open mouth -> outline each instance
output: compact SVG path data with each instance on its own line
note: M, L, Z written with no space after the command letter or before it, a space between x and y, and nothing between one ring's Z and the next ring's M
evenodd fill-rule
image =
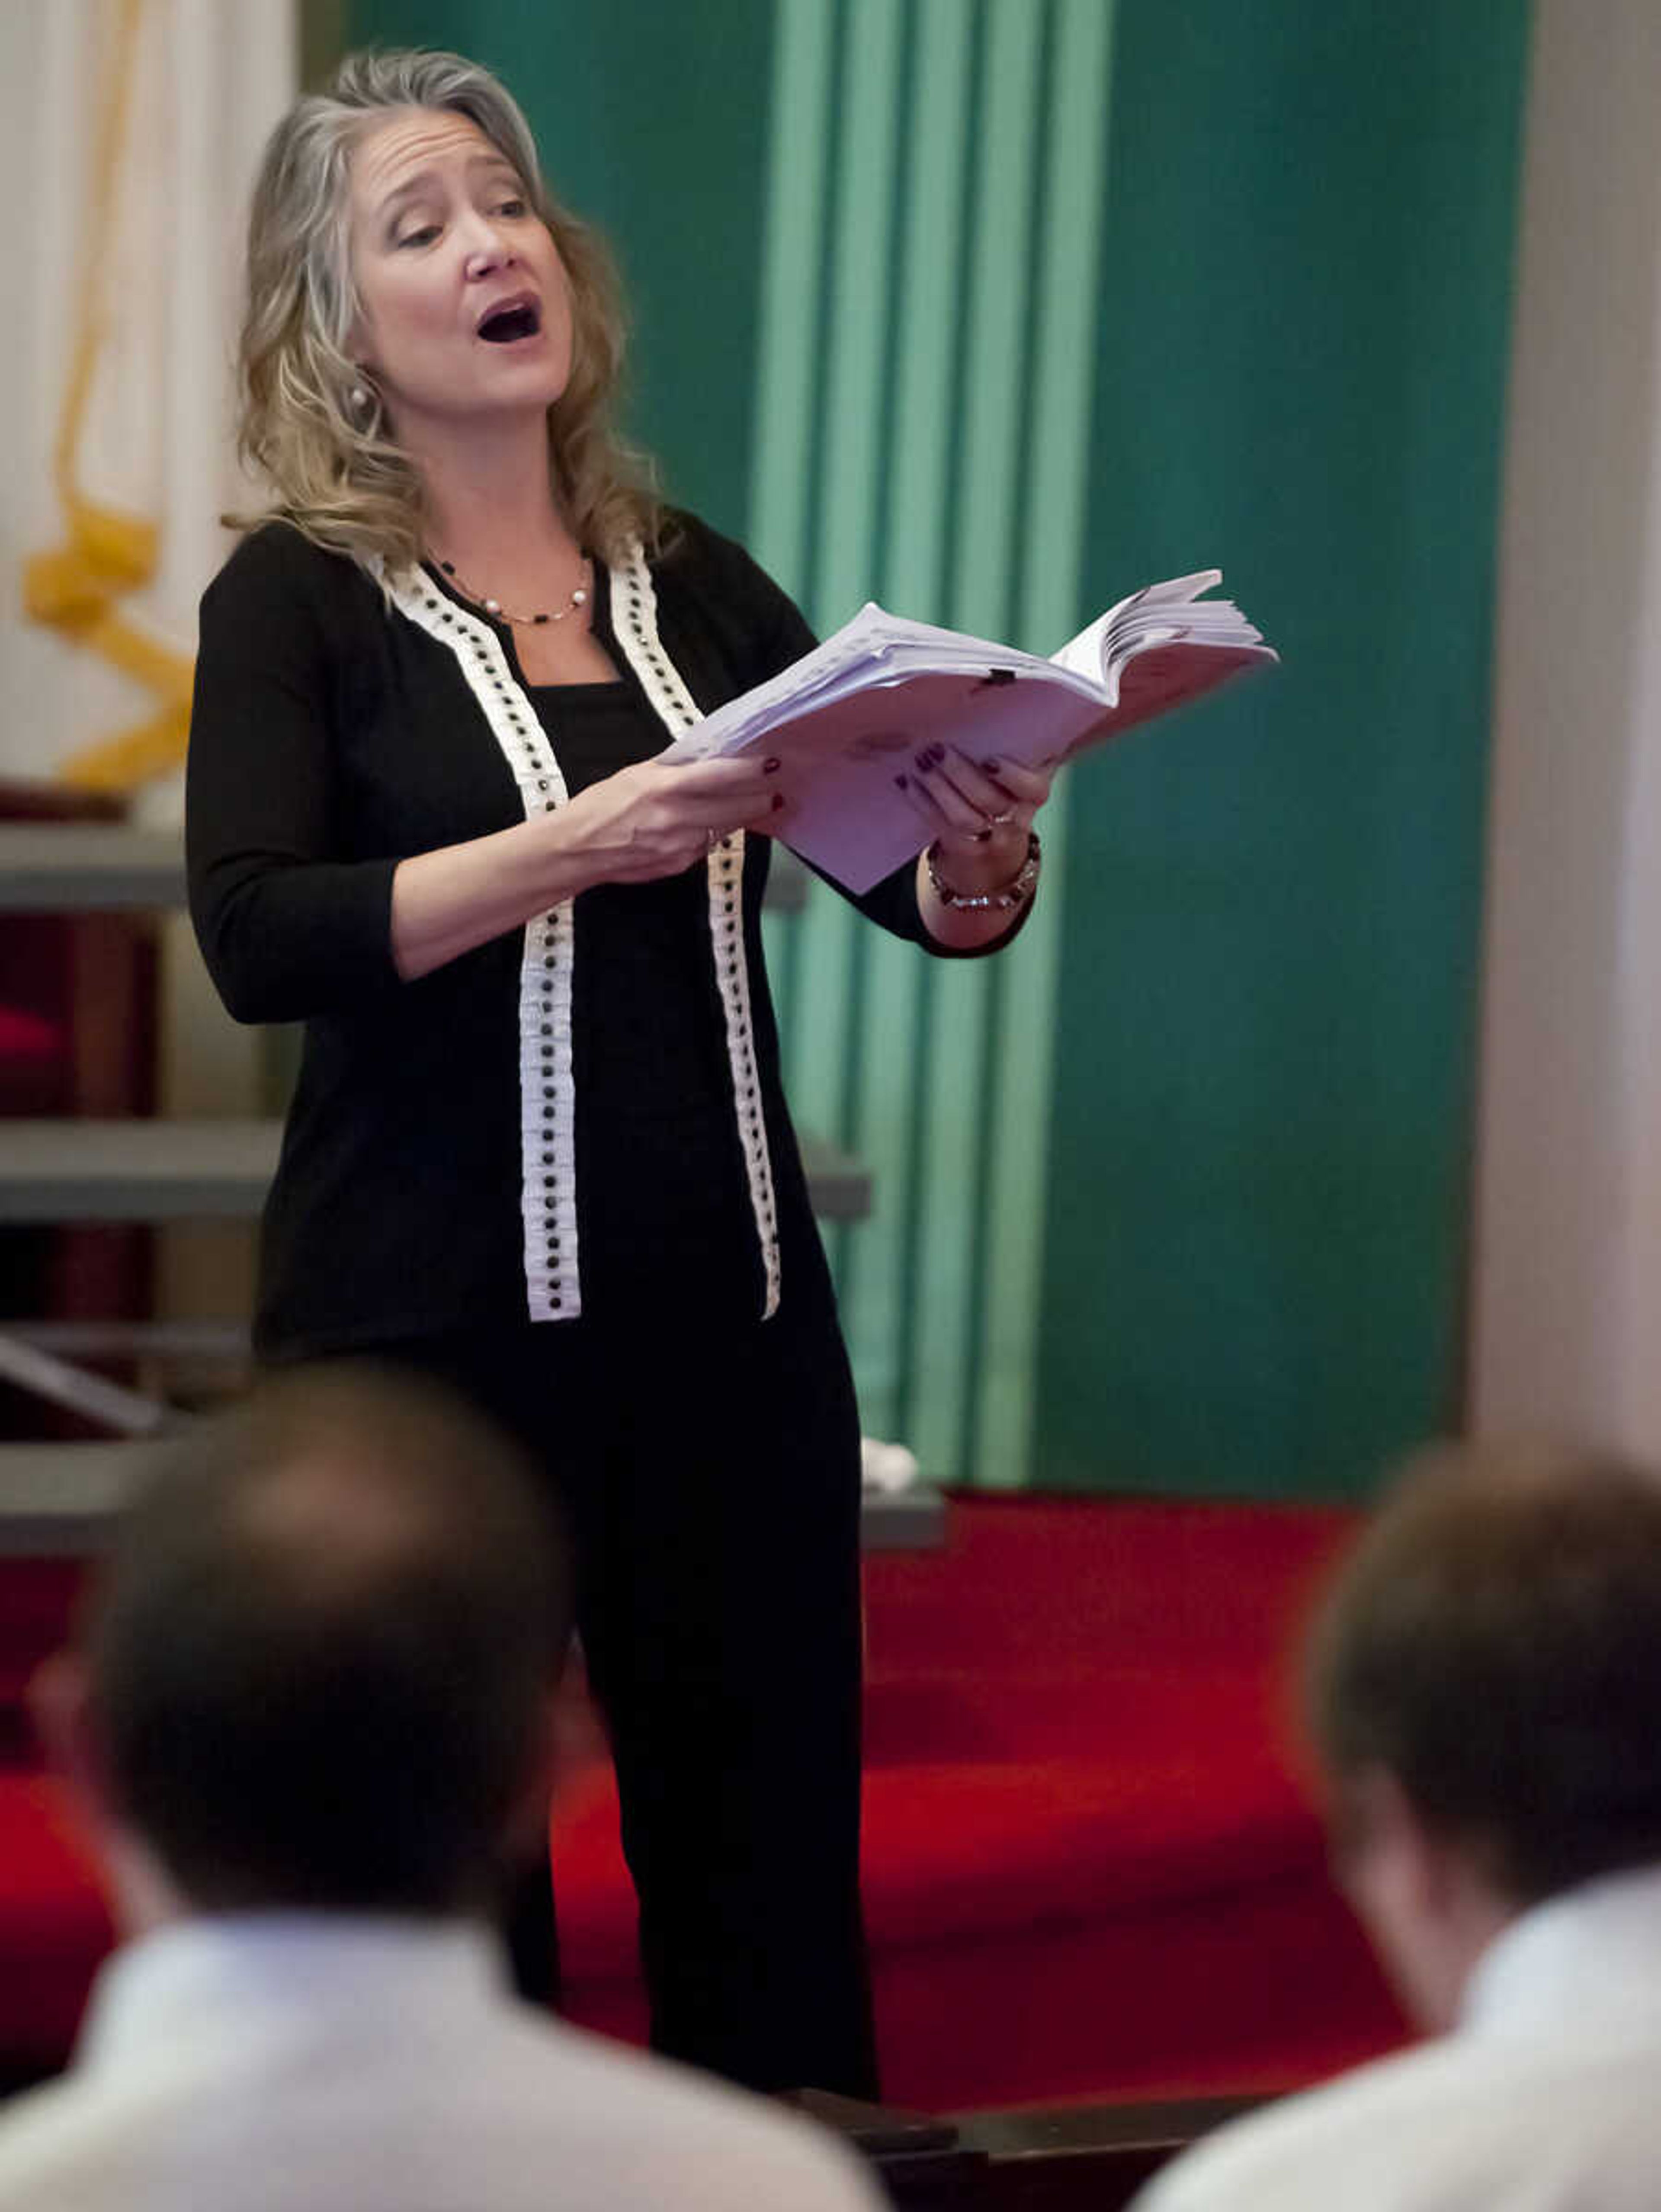
M490 312L478 325L477 334L482 340L495 344L508 344L538 335L541 328L540 309L535 302L521 301L508 303Z

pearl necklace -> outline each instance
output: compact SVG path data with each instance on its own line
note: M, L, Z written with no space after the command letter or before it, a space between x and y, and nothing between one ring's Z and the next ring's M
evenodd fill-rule
M587 582L589 571L587 557L581 562L578 585L572 590L565 605L557 611L523 612L507 610L498 599L479 592L461 578L452 562L440 558L437 566L465 597L481 606L487 614L508 623L524 626L544 625L560 623L587 604L589 595Z

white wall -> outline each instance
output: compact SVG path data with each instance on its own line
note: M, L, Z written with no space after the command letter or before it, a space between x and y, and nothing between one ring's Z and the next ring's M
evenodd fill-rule
M55 188L58 163L48 155L44 112L51 40L49 0L14 0L0 8L0 200L12 218L0 228L0 295L8 304L12 326L0 349L0 419L7 427L8 461L0 476L0 560L5 587L0 594L0 775L38 775L61 755L65 720L88 732L115 725L143 704L131 686L112 672L85 665L54 636L23 622L19 604L19 575L24 555L51 540L53 520L47 465L54 410L50 394L61 386L59 337L34 306L46 270L73 250L75 210L64 210Z
M1661 334L1660 9L1651 0L1539 0L1528 143L1503 522L1472 1321L1472 1414L1481 1433L1546 1428L1661 1456Z
M0 775L48 775L70 755L146 717L155 703L140 685L21 613L19 586L24 558L61 542L62 525L50 461L70 368L77 315L95 286L106 317L82 455L84 489L164 526L157 576L122 605L149 633L187 654L193 649L196 598L228 547L216 517L237 489L230 447L231 366L247 191L265 135L292 93L295 69L294 0L145 0L129 78L129 116L112 222L88 240L86 214L99 147L100 90L124 10L113 0L5 0L0 6L0 190L9 218L0 233L0 279L9 327L0 349L0 416L10 434L0 487Z

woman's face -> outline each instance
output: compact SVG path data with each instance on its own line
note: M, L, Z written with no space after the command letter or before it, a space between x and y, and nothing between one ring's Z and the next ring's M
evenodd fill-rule
M564 390L570 369L572 328L569 281L552 238L526 198L523 182L509 162L469 118L445 111L410 108L393 111L359 142L351 167L350 239L361 312L350 349L374 380L395 430L406 440L423 426L547 408Z

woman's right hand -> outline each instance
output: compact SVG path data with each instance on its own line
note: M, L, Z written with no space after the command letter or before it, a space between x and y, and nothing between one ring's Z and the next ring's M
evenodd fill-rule
M641 883L680 872L704 858L715 842L735 829L770 830L783 802L776 786L777 762L727 759L670 766L654 759L623 769L593 785L564 806L516 823L511 828L399 861L392 882L391 946L395 971L405 981L415 980L601 882Z
M544 819L574 856L580 854L584 874L594 881L638 883L677 874L704 858L713 844L735 829L766 831L784 801L776 785L777 760L719 759L678 765L651 760L614 772Z

